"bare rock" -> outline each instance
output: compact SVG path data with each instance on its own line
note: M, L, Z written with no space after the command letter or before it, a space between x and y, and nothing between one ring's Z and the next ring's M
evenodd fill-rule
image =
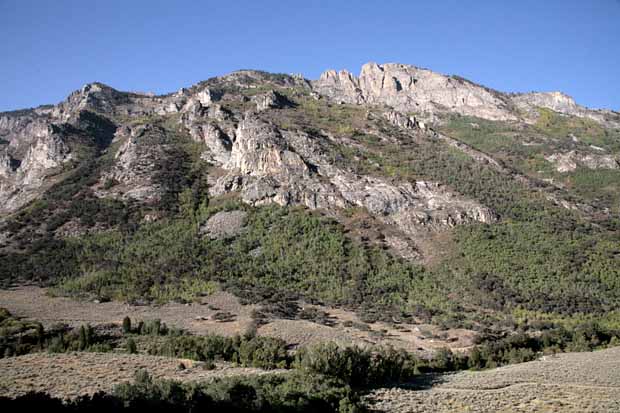
M580 166L589 169L616 169L620 168L620 163L618 158L613 155L587 154L581 154L575 151L572 151L564 153L556 153L545 157L546 160L553 164L558 172L571 172L575 170Z
M359 79L346 70L341 70L339 73L334 70L327 70L321 74L320 79L312 84L313 88L320 95L328 96L340 101L344 101L349 103L360 104L364 102L364 97L359 84Z
M202 106L206 107L210 105L213 101L213 97L210 90L207 88L198 93L196 97Z
M159 169L159 165L167 155L167 149L165 130L151 125L141 125L130 130L129 136L124 137L125 141L119 148L115 155L115 162L111 169L101 176L101 183L111 180L120 183L107 192L115 196L135 199L147 202L157 202L166 189L155 178ZM101 190L97 195L106 196Z
M263 205L273 203L284 206L291 205L303 205L312 209L320 208L330 210L355 206L363 208L386 224L399 229L408 237L415 237L422 228L448 227L474 221L491 222L497 218L492 211L472 200L467 199L436 183L428 182L390 182L383 178L357 175L334 164L330 157L325 154L317 140L304 132L280 131L269 123L252 116L246 116L237 129L229 161L222 166L229 173L218 178L210 188L210 193L215 196L230 192L238 192L244 202L253 205ZM415 248L401 243L391 242L395 245L400 245L404 256L415 257Z
M384 113L383 116L389 122L395 126L406 129L413 129L420 126L414 117L410 117L403 114L399 112L391 110Z
M252 98L252 101L256 104L256 108L258 112L270 109L280 109L289 106L291 106L291 102L283 95L271 89L269 92L262 94L257 95Z
M335 100L353 103L386 104L401 112L414 112L429 115L440 112L452 112L496 120L515 120L516 116L508 109L508 99L501 94L460 78L447 76L427 70L407 65L390 63L381 65L372 62L364 65L358 78L345 71L337 73L332 70L323 73L312 85L316 91Z
M47 135L38 139L29 149L17 172L23 176L22 183L26 185L32 184L41 180L47 174L48 170L59 167L63 163L71 159L71 156L69 148L53 126L49 126Z
M583 106L577 104L573 98L561 92L555 91L553 92L537 92L518 94L514 95L511 99L517 108L528 113L533 117L538 117L537 109L541 107L549 109L562 114L588 118L603 124L609 127L620 127L620 117L618 114L608 110L589 109Z
M247 217L246 211L236 210L234 211L225 211L219 212L209 218L205 224L200 228L200 232L212 239L219 239L232 238L242 233Z
M304 175L308 174L308 168L301 157L290 149L287 142L275 126L252 117L246 117L239 126L236 132L236 139L232 147L230 158L224 168L238 170L241 174L260 175L284 173L298 175Z
M36 128L38 133L37 137L19 145L25 149L25 154L21 160L14 158L9 149L5 147L0 153L0 213L14 211L39 195L51 182L46 178L58 173L63 165L72 158L71 152L60 129L53 124L49 124L43 129ZM20 153L19 148L13 148L14 153Z
M398 111L406 113L413 112L428 121L435 120L437 114L457 113L463 115L499 121L513 121L521 119L525 113L525 120L532 123L538 115L537 110L540 106L564 114L589 118L609 127L620 127L620 114L607 110L589 109L579 105L570 97L560 92L539 92L519 94L502 93L474 83L457 76L449 76L413 66L394 63L380 64L370 62L362 66L359 78L344 70L337 72L333 70L327 70L315 81L311 83L313 91L338 103L387 105Z

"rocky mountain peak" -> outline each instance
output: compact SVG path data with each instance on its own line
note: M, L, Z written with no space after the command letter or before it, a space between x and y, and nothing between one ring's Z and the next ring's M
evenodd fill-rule
M318 80L311 82L313 88L320 94L337 102L359 104L386 105L404 113L413 113L421 119L428 121L435 121L438 115L457 114L498 121L520 121L534 122L538 115L537 109L541 107L565 114L589 118L609 127L620 127L620 115L610 111L588 109L579 105L569 96L561 92L537 92L518 94L509 94L493 90L457 76L449 76L414 66L397 63L378 64L372 61L362 66L359 77L355 76L346 70L336 71L332 69L323 72Z
M67 119L74 113L83 110L92 110L100 112L109 112L114 110L114 104L119 103L125 94L118 91L102 83L94 82L85 85L80 89L72 93L59 107L60 113L58 114L60 118Z
M412 112L427 118L432 117L437 113L449 111L466 115L498 120L513 120L517 118L507 109L507 102L498 94L474 84L413 66L394 63L380 64L369 62L362 66L359 78L346 71L336 72L332 70L323 73L317 81L313 82L313 86L320 93L337 100L349 103L363 103L387 105L407 114Z

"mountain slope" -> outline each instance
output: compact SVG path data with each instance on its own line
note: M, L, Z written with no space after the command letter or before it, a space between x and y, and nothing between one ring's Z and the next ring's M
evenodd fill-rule
M30 280L53 285L62 293L132 300L186 300L216 288L224 288L252 301L305 299L354 308L370 317L431 319L455 325L530 322L536 318L569 321L583 316L615 324L620 300L618 238L620 114L586 109L561 94L504 94L464 80L401 64L365 64L359 79L347 72L327 71L317 81L256 71L239 71L163 96L120 92L99 83L89 84L57 105L0 114L1 271L0 277L5 284ZM224 236L208 235L215 221L239 228Z

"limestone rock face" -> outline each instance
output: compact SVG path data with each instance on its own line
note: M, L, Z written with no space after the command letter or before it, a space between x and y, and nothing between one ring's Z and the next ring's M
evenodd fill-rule
M206 107L210 105L213 101L213 98L210 90L208 88L199 92L196 96L201 105Z
M350 103L384 104L404 113L413 112L427 116L442 112L450 112L496 120L515 120L516 116L508 108L506 99L500 94L459 78L451 77L413 66L389 63L381 65L372 62L364 65L358 78L345 71L337 73L332 70L323 73L318 81L312 84L316 91L334 99Z
M99 83L94 83L85 85L79 90L71 94L66 101L59 105L58 111L58 115L66 120L71 116L71 114L77 111L90 109L102 112L110 112L114 110L114 103L120 97L115 90Z
M101 182L112 181L116 183L107 195L99 191L99 196L111 195L123 198L131 198L150 203L156 202L160 199L166 188L156 179L163 161L166 157L168 147L164 130L158 127L150 125L143 125L129 130L128 136L118 137L125 140L114 155L115 162L111 169L102 175Z
M321 96L325 96L339 103L387 105L403 113L415 113L420 119L435 120L437 115L454 113L499 121L525 120L533 123L537 115L536 108L541 107L548 108L560 113L592 119L608 127L620 127L620 114L607 110L592 110L579 105L570 97L560 92L541 92L517 94L502 93L476 84L456 76L448 76L414 66L394 63L380 64L371 62L362 66L359 78L345 70L327 70L316 80L311 83L313 90Z
M406 129L413 129L421 126L419 122L414 117L410 117L396 111L391 110L383 113L383 117L389 122L395 126Z
M278 129L271 125L250 117L246 117L239 126L236 133L236 139L232 147L230 158L223 168L239 170L243 174L258 176L284 172L297 175L307 175L308 168L300 156L288 148L288 144L283 138Z
M223 163L229 160L232 143L232 139L234 139L234 124L226 121L226 115L218 113L222 110L211 110L211 108L204 108L200 102L194 102L191 107L186 107L180 122L187 130L192 139L197 142L204 143L207 149L202 155L202 158L213 163ZM226 128L227 132L223 132L222 128Z
M519 107L525 108L538 106L548 108L557 112L569 114L577 114L582 108L578 105L576 103L572 97L560 92L535 92L531 93L521 94L514 97L513 100Z
M581 154L575 151L571 151L564 153L558 153L545 157L546 160L553 164L558 172L571 172L577 169L579 166L590 169L616 169L620 168L620 161L618 157L614 155Z
M208 89L204 89L196 94L196 96L189 99L187 104L181 110L180 124L186 129L194 141L205 144L206 150L202 153L201 158L215 164L222 164L229 160L232 144L235 138L235 132L237 125L236 119L231 113L223 109L221 105L213 103L213 100L219 97Z
M210 192L214 196L233 191L239 192L241 199L252 205L275 203L281 205L303 205L309 208L335 211L342 208L361 207L377 218L413 239L420 229L451 226L473 221L492 222L497 218L492 211L474 201L463 198L438 183L426 182L391 182L383 178L356 175L345 168L336 166L322 148L316 137L300 131L281 131L267 121L252 115L247 115L238 127L229 160L220 166L228 172L211 183Z
M539 107L547 108L559 113L592 119L608 127L620 127L620 114L607 110L589 109L583 106L577 104L573 98L561 92L536 92L513 95L512 100L516 107L526 112L531 113Z
M40 195L69 169L80 162L82 152L94 153L92 160L108 151L114 163L99 173L97 183L89 188L96 196L138 200L153 205L167 198L166 168L176 171L175 155L185 156L190 138L200 150L200 157L209 162L209 192L215 196L235 191L243 201L251 205L301 205L337 216L345 208L358 208L391 231L386 232L386 242L404 255L412 258L417 234L426 229L443 228L470 222L493 222L497 217L490 209L437 182L407 181L373 175L372 168L357 168L340 155L342 146L364 144L336 131L340 125L379 138L382 145L398 145L402 137L409 143L427 139L455 148L479 163L532 188L538 186L488 154L435 131L424 123L446 114L457 114L513 122L536 118L539 107L612 124L617 114L583 108L566 95L555 93L508 94L497 92L457 77L444 75L409 65L367 63L358 77L345 70L324 72L318 80L309 82L300 76L275 75L257 71L238 71L167 95L121 92L100 83L87 84L58 105L0 114L0 213L11 212ZM579 168L618 168L618 158L607 154L608 146L601 147L591 154L585 146L571 146L581 151L554 154L546 158L563 172ZM343 114L313 125L313 116L330 116L333 109ZM107 137L98 138L97 118L105 125ZM367 105L363 108L332 108L333 104ZM88 139L97 147L91 152L80 150ZM320 112L305 111L307 103L320 108ZM326 102L312 102L309 98L330 99ZM402 129L396 135L390 125Z
M52 130L47 138L39 138L30 148L20 166L18 172L23 176L22 183L27 185L35 183L44 178L48 170L59 167L63 163L69 160L71 156L69 149L61 137Z
M269 92L255 96L251 99L255 102L257 111L263 111L269 109L274 109L283 108L291 105L287 98L283 95L272 90Z
M41 117L34 113L25 113L24 115L18 116L0 116L0 138L4 139L8 142L10 147L18 154L24 155L32 144L38 139L47 136L49 132L48 130L50 123L46 118Z
M0 213L13 211L36 197L45 183L46 178L60 171L61 167L72 158L72 154L59 128L53 125L48 125L43 131L38 123L28 125L26 129L36 131L38 135L27 148L21 161L11 156L10 147L6 147L0 151ZM16 146L24 145L23 142Z
M16 168L15 161L8 152L8 148L3 148L5 149L0 149L0 177L7 178L12 176L15 172Z
M321 95L332 97L337 100L348 103L360 104L364 102L364 97L359 84L359 79L346 70L341 70L339 73L334 70L329 70L322 73L319 80L312 83L312 87Z
M199 127L202 138L202 140L208 148L207 152L203 153L202 158L215 163L226 163L230 158L230 153L232 145L230 137L226 134L215 124L208 124Z

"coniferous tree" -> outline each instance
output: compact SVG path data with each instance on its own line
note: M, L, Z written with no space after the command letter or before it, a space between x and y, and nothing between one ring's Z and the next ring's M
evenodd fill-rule
M127 315L123 320L122 326L124 335L125 334L127 334L131 333L131 320Z

